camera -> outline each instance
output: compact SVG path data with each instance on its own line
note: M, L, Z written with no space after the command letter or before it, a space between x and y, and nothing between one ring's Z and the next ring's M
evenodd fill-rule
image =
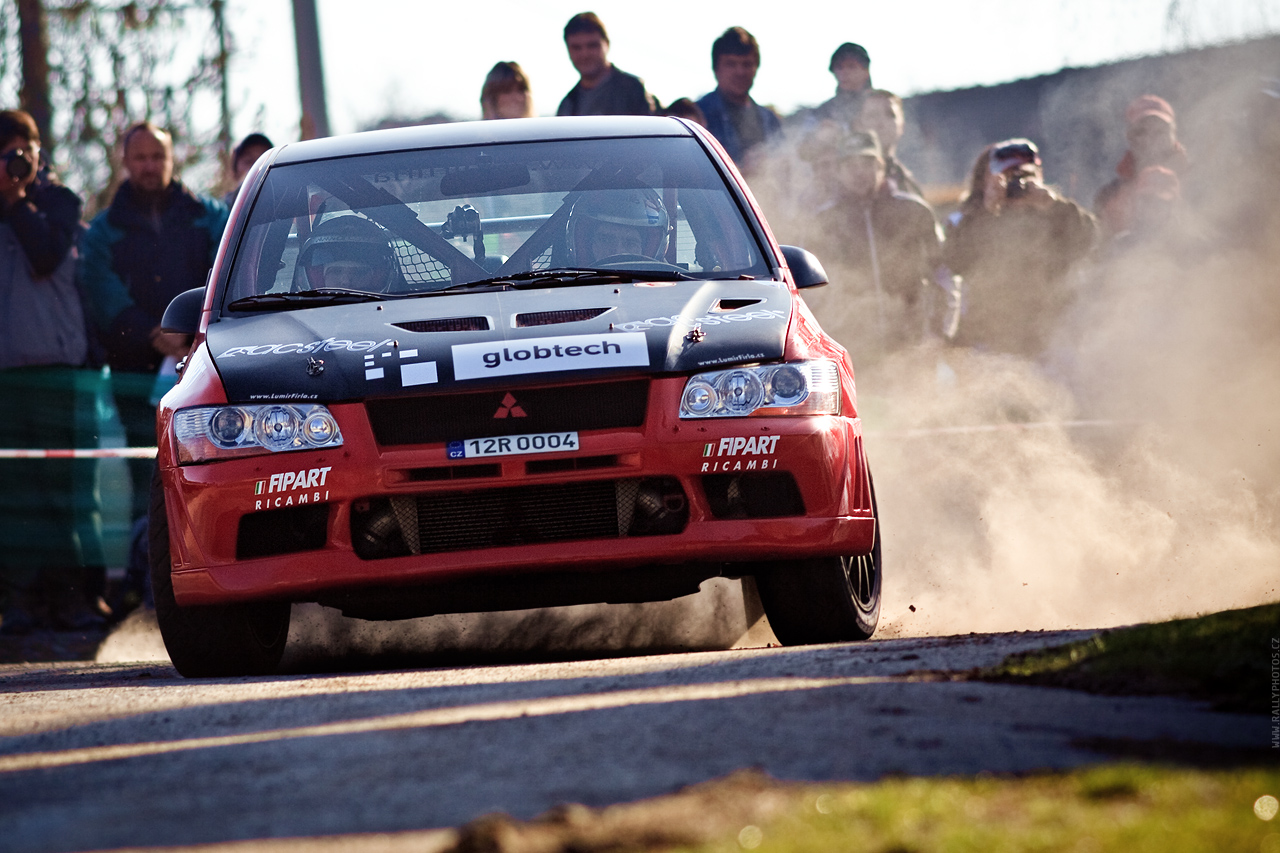
M1011 199L1021 198L1026 195L1028 187L1028 176L1024 175L1015 175L1009 177L1006 187L1006 198Z
M16 149L2 155L5 162L5 171L8 176L17 180L22 180L29 176L33 170L33 164L27 159L25 149Z

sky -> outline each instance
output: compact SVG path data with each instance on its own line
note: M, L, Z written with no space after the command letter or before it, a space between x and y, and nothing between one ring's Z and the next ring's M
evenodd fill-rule
M873 83L903 95L994 83L1132 57L1280 33L1280 0L949 0L902 0L886 3L739 0L736 4L670 0L584 2L488 0L482 3L445 3L416 0L317 0L330 124L333 133L355 132L389 115L415 119L441 111L459 119L479 118L479 91L486 73L497 60L517 60L531 79L537 114L550 116L577 78L563 47L562 26L572 14L592 8L604 21L611 38L610 59L619 67L644 78L651 92L664 104L683 96L698 97L715 87L709 59L711 42L730 25L746 26L761 44L762 62L752 95L784 113L825 101L835 88L827 67L831 53L844 40L863 44L871 54ZM292 6L288 0L229 0L228 20L236 48L230 75L234 136L261 129L279 143L297 139L299 114Z

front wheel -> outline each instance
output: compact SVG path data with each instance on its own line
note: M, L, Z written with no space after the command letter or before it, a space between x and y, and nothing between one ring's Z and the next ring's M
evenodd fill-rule
M173 588L169 535L163 490L158 471L153 478L149 511L149 542L151 577L157 619L165 646L175 667L182 676L190 678L272 674L276 670L284 650L290 618L290 604L280 602L182 607L177 604Z
M775 636L785 645L857 641L870 638L877 627L881 602L882 580L881 541L878 512L876 515L876 527L872 550L866 554L772 563L762 567L756 576L762 605Z

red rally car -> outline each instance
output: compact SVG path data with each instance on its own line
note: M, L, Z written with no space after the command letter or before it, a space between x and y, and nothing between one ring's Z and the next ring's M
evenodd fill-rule
M151 514L152 581L161 633L176 668L186 676L268 673L280 663L293 602L316 602L368 620L585 603L663 600L691 594L709 577L755 577L770 626L786 644L865 639L877 626L881 589L880 537L848 354L819 327L797 290L827 282L812 254L776 243L739 173L709 133L679 119L614 117L493 121L380 131L286 145L262 156L239 194L208 285L177 297L163 326L196 336L179 381L160 404L158 469Z

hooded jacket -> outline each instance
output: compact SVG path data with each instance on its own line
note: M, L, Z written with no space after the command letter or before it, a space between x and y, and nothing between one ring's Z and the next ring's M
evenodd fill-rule
M183 291L204 285L227 220L228 210L220 201L195 194L175 179L167 190L155 220L128 180L120 186L109 208L94 218L83 240L79 274L92 320L101 332L108 363L115 370L156 372L163 358L150 343L150 331L158 325L170 301Z

